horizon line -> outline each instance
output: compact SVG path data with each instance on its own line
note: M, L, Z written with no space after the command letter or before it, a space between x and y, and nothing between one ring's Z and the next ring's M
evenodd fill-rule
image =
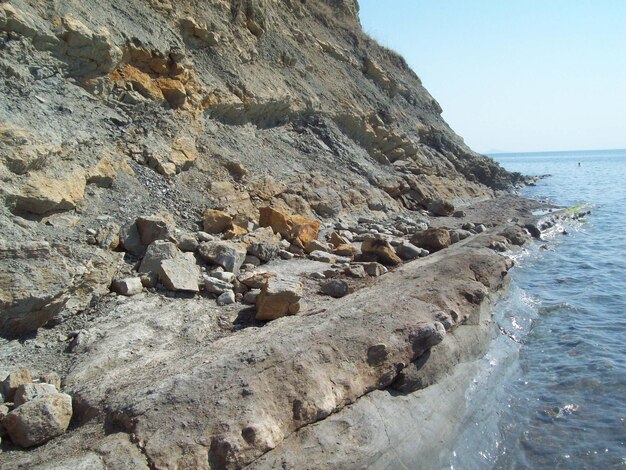
M626 147L621 147L617 148L591 149L567 150L545 150L537 151L539 150L529 151L496 151L478 152L484 155L494 155L517 154L522 154L545 153L562 153L585 152L597 152L620 151L626 151Z

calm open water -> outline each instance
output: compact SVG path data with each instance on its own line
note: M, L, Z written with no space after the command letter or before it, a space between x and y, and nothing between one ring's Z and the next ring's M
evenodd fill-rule
M592 213L584 222L566 224L567 236L556 232L545 236L546 251L535 244L516 257L517 266L512 272L511 293L496 306L495 317L501 331L484 360L484 365L467 394L469 408L464 418L464 429L449 454L441 457L444 467L456 469L625 469L626 463L626 150L516 154L500 154L494 156L506 169L532 175L553 175L522 191L524 195L564 206L590 204Z

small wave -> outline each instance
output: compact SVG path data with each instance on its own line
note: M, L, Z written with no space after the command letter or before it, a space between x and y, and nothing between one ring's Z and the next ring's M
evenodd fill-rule
M544 410L543 413L546 416L552 418L562 418L566 416L571 415L580 409L579 405L571 403L573 404L568 404L561 406L557 406Z

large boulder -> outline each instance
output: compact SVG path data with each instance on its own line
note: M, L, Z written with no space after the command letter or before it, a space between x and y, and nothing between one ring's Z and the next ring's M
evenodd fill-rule
M427 205L427 209L436 216L440 216L444 217L446 216L450 216L454 213L455 209L454 205L448 201L440 199L430 201Z
M244 261L247 253L246 245L228 241L214 241L212 242L205 242L201 243L198 249L199 255L206 261L220 266L229 272L237 273Z
M265 321L274 320L281 317L298 313L301 307L300 301L303 291L303 287L302 283L295 279L277 276L269 278L257 298L256 305L256 319Z
M18 387L15 393L14 402L15 407L18 407L34 399L48 395L52 395L58 393L57 389L54 385L46 383L30 383L26 384L23 384Z
M36 446L64 433L68 428L72 415L72 399L69 395L61 393L40 396L25 403L6 415L1 424L6 430L11 440L15 444L25 448Z
M27 369L21 369L11 373L0 383L0 391L6 400L10 402L14 400L15 394L19 387L23 385L32 383L33 380L31 372Z
M411 243L421 248L423 248L431 252L439 251L451 245L451 239L448 230L443 228L430 228L424 231L418 232L411 238Z
M317 238L320 225L319 221L298 215L289 215L269 207L264 207L260 209L260 219L259 224L263 227L271 227L275 233L279 233L284 238L301 248L306 247L309 242Z

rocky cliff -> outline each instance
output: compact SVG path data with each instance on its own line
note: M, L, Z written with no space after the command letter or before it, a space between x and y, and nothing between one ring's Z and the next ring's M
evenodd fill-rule
M58 0L0 1L0 94L0 332L4 357L0 367L1 378L21 367L58 372L73 400L72 432L45 444L46 452L61 461L69 454L91 468L239 468L253 462L308 425L320 421L371 392L399 383L403 371L458 325L464 324L500 285L510 265L497 253L516 240L513 235L469 243L459 256L438 266L439 277L420 276L414 264L378 283L375 278L400 263L432 253L485 230L481 220L447 219L447 227L427 229L433 216L450 216L458 207L490 198L522 180L467 147L442 119L440 108L402 58L365 35L359 25L357 0L112 0L107 2ZM449 291L435 293L426 286L443 281L450 283ZM21 454L26 465L40 462L41 454ZM414 288L409 295L393 290L409 281ZM9 413L14 424L24 404ZM34 441L39 446L59 433Z

